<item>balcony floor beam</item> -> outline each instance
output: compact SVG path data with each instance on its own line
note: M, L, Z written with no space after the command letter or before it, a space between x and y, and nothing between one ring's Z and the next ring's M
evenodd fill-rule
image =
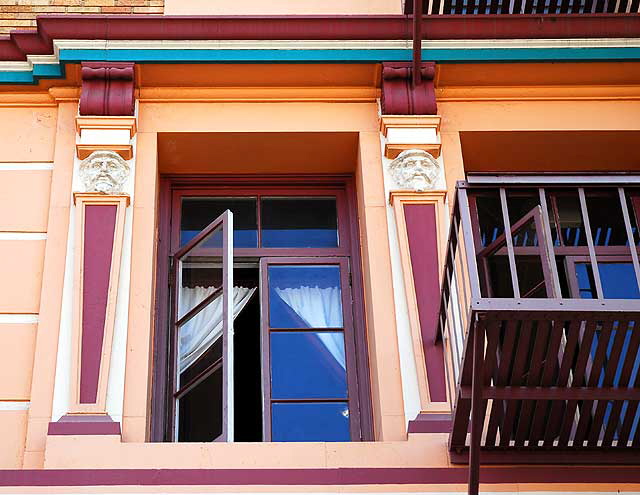
M481 399L510 400L598 400L604 401L619 400L640 401L640 389L636 388L616 387L531 387L523 386L518 387L510 386L490 386L483 388L481 395ZM463 399L472 399L472 387L466 386L460 386L460 397Z

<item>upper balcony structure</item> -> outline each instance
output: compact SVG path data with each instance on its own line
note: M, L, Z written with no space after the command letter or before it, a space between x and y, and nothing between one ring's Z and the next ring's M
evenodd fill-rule
M469 15L496 14L500 15L511 14L593 14L636 13L640 11L640 0L634 0L423 0L423 13L429 15ZM407 0L405 4L405 14L412 14L414 10L414 0Z
M629 464L638 462L640 450L640 372L640 265L638 261L640 202L640 178L626 175L590 176L475 176L458 183L444 272L438 335L445 340L450 368L450 385L455 384L455 407L449 447L452 462L470 462L470 493L477 493L478 467L481 463L606 463Z

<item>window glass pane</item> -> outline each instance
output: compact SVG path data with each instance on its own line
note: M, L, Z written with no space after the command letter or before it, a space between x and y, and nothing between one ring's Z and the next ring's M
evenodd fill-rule
M219 368L179 400L179 423L178 440L184 442L208 442L214 440L222 434L222 368Z
M326 265L273 265L268 268L269 288L269 315L271 328L341 328L343 324L340 277L340 266Z
M180 374L197 361L216 341L221 340L223 333L223 295L221 291L202 308L178 328L178 366ZM193 298L204 298L206 294L212 293L216 289L210 288L197 287L189 294ZM244 295L249 295L248 289L244 289L243 294L239 294L238 300ZM188 289L182 289L181 296L185 294Z
M262 247L285 248L301 248L310 247L325 248L338 246L336 198L266 198L261 201Z
M221 225L212 231L209 235L190 250L178 261L178 304L177 319L181 318L210 295L217 291L222 285L223 272L221 255L222 247L223 229ZM217 246L211 247L214 241Z
M231 210L234 215L234 247L244 248L257 247L257 210L255 198L199 198L183 198L182 205L180 239L180 246L184 245L226 210ZM221 237L217 244L213 238L207 243L208 247L221 246Z
M633 264L630 262L598 262L598 269L600 276L604 298L607 299L640 299L640 294L636 280ZM596 298L597 296L591 263L576 263L576 275L578 282L578 286L581 298Z
M276 403L272 405L272 441L350 441L349 420L349 410L346 402L329 403L325 402L317 403Z
M272 399L319 398L347 398L346 360L345 355L344 337L342 332L273 332L270 337L271 349L271 373Z
M587 208L593 240L595 246L628 246L628 238L621 206L618 191L614 189L606 190L585 190Z

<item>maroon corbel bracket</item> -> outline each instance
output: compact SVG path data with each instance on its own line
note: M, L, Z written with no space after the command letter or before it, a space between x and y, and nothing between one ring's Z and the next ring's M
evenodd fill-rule
M434 85L435 67L435 62L426 62L421 64L421 84L414 86L412 80L412 64L408 62L384 62L382 69L382 95L381 102L383 115L437 115L437 110Z
M82 78L82 88L80 102L80 115L111 116L134 116L134 63L117 63L83 62L81 70Z

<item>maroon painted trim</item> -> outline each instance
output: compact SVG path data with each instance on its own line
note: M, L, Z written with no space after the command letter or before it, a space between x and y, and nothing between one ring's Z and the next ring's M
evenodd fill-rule
M271 40L303 39L318 40L412 40L412 21L410 16L401 15L359 16L228 16L94 15L49 15L37 16L37 31L14 30L9 36L0 36L0 60L26 60L26 54L53 54L52 39L162 40L207 39L230 40L234 39ZM450 39L512 39L640 37L640 17L636 14L540 14L536 15L435 15L423 17L423 39L437 40Z
M158 205L158 224L155 309L153 347L153 362L151 405L151 429L149 437L151 441L164 441L169 439L165 437L166 429L167 412L170 408L172 403L169 392L172 381L167 364L176 358L170 354L169 334L167 330L170 319L169 297L170 291L168 282L170 270L169 258L170 252L169 247L171 224L170 220L171 208L171 190L169 180L161 177L160 181Z
M442 341L436 339L440 291L438 269L439 271L436 214L436 208L434 204L404 204L404 211L413 276L417 302L430 398L434 402L447 402L444 356Z
M408 426L408 433L450 433L452 425L451 414L427 413L421 413L413 420L409 421Z
M85 404L96 403L97 396L104 335L112 257L117 211L117 205L86 205L85 210L83 270L81 359L80 372L80 392L79 397L80 403Z
M300 485L363 485L368 484L391 485L424 484L466 484L467 468L452 467L448 468L335 468L313 469L76 469L0 470L0 486L113 486L134 485L138 486L219 485L273 485L277 486ZM586 466L553 466L535 467L524 467L482 468L480 478L482 483L500 484L509 483L575 483L579 484L602 483L640 483L640 471L635 467L601 466L597 469Z
M48 435L121 435L120 422L114 422L110 416L106 415L65 415L56 422L50 422L48 426Z

